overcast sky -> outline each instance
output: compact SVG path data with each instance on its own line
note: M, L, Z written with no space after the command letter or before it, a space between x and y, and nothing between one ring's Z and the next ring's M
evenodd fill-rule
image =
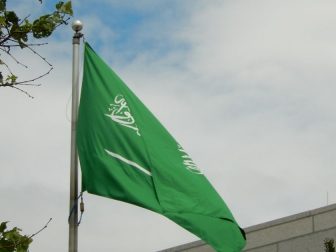
M330 204L336 202L336 158L334 153L336 140L336 70L336 1L288 0L283 1L263 0L248 1L240 0L136 0L74 0L73 4L75 16L83 21L85 38L92 46L111 66L184 147L229 206L240 225L244 227L327 205L327 191ZM39 229L52 217L52 221L46 229L36 237L31 247L32 252L63 251L67 249L68 229L70 117L72 32L70 26L59 29L47 46L38 49L54 66L52 73L40 81L44 85L27 89L35 98L31 99L12 88L0 88L0 220L9 220L11 225L21 227L24 233L31 234ZM79 247L81 252L102 251L138 252L156 251L199 239L158 214L131 205L85 193L86 209L79 232ZM33 66L28 71L18 67L22 78L43 72L49 68L33 55L25 53L19 55L25 63ZM14 1L7 1L24 16L28 14L36 15L43 11L38 1Z

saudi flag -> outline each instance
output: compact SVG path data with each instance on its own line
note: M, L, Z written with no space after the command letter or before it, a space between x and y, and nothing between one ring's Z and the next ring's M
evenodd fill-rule
M218 251L231 252L241 251L245 244L243 232L239 227L232 214L224 202L208 181L201 171L182 147L170 134L127 86L93 50L90 46L86 43L83 79L79 110L77 136L77 143L82 173L82 190L94 194L126 202L160 213L199 237Z

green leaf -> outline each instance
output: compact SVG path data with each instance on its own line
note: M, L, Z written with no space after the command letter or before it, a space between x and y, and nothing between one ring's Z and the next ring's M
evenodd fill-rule
M0 26L4 27L6 24L6 18L4 16L0 16Z
M50 15L46 15L42 16L33 22L32 28L33 36L36 38L42 38L50 36L56 27L57 22L56 22L53 20L54 16Z
M2 233L6 230L7 226L7 223L9 222L2 222L0 225L0 233Z
M0 12L4 12L6 9L6 0L0 0Z
M63 1L59 1L61 2L58 2L55 6L57 10L61 13L65 14L70 15L72 16L73 14L72 5L71 1L67 1L65 4Z
M10 82L11 83L15 83L18 77L14 75L9 75L8 77L7 75L6 81ZM21 230L17 228L13 228L12 230L17 230L21 231Z
M32 239L26 236L21 236L21 238L17 246L17 251L15 252L26 252L28 251L29 245L32 241Z
M65 14L67 14L71 16L73 16L72 2L70 1L69 1L65 3L62 8L62 12Z
M62 1L58 2L55 6L57 10L60 10L64 4L64 3L65 2Z
M19 21L19 19L14 11L7 11L5 16L7 21L8 22L13 24L17 24Z
M30 244L33 240L29 237L20 233L22 230L16 227L10 230L6 230L7 228L7 222L2 222L0 225L0 252L28 252L29 246Z
M10 242L6 240L2 240L4 239L0 240L0 252L14 252L14 248L15 248L12 242Z

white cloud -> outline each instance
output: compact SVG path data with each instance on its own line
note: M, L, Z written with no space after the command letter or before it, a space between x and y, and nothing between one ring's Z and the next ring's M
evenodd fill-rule
M129 69L125 70L126 81L149 105L173 134L184 143L202 167L206 167L207 173L216 186L231 203L239 205L249 202L252 196L243 194L252 187L257 187L253 198L255 213L263 212L261 216L251 217L247 210L237 217L250 224L324 205L326 191L331 190L333 178L326 175L332 173L335 162L330 154L334 144L333 129L335 125L333 93L334 72L332 66L336 64L332 56L335 37L328 22L334 17L335 4L327 1L318 4L299 1L278 3L273 1L227 1L200 5L185 22L177 25L180 32L171 34L177 43L188 43L188 50L184 51L180 55L154 60L149 56L140 53ZM267 209L260 203L270 196L281 200L275 200ZM244 190L230 192L230 188L236 188L239 181ZM310 201L300 200L304 194L314 195ZM277 185L270 194L269 186ZM289 200L293 205L281 205ZM290 192L283 192L282 188L289 188ZM252 210L247 203L244 209ZM156 104L167 104L164 108ZM274 180L278 183L267 183Z

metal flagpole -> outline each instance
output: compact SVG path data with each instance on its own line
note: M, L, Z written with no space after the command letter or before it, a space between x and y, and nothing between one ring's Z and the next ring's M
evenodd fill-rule
M70 169L70 198L69 221L69 252L78 252L78 155L76 145L76 135L77 119L79 88L79 51L80 39L82 36L81 32L83 25L78 19L72 23L72 28L75 32L73 39L73 54L72 85L72 106L71 129L71 146Z

